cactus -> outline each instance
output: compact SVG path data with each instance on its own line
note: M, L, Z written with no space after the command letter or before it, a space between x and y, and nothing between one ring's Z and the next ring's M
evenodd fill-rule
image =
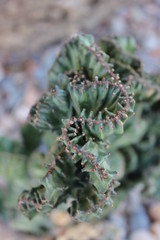
M143 68L141 61L132 54L135 48L135 42L130 38L124 38L116 37L112 38L100 40L99 44L104 52L110 56L110 60L114 65L115 73L119 73L122 83L127 86L129 85L132 92L133 92L136 103L135 111L135 115L127 121L124 127L124 134L118 138L113 137L114 144L111 146L110 150L113 155L119 156L119 157L125 166L123 171L123 175L127 175L127 174L138 170L140 172L150 164L154 162L158 162L160 158L160 154L159 150L160 146L159 138L160 136L159 132L160 96L160 91L159 78L156 76L152 76L146 73ZM114 166L114 161L110 163Z
M131 86L131 90L134 94L134 97L136 101L136 103L143 102L148 102L151 104L156 101L160 98L160 86L158 86L158 82L156 78L151 78L151 76L144 71L142 62L136 57L132 54L130 53L133 53L135 48L135 44L132 38L125 39L125 45L124 42L124 38L116 37L112 38L99 40L99 44L100 46L103 51L110 56L110 62L114 64L114 68L116 73L118 73L122 82L123 83Z
M130 172L136 169L139 162L139 152L144 152L137 149L139 142L143 142L150 125L149 111L151 110L151 106L157 102L159 98L159 88L148 75L144 72L140 61L126 51L133 52L132 41L122 41L118 38L106 40L101 40L98 47L91 35L79 34L74 36L65 43L55 61L49 73L49 89L32 108L29 115L29 122L42 131L49 131L54 132L58 135L56 147L52 151L52 156L48 161L46 165L47 171L46 175L42 178L39 186L34 187L30 190L26 190L20 195L18 203L20 210L30 218L34 217L38 212L45 213L49 212L54 208L61 208L65 209L73 216L78 219L88 219L92 215L99 215L102 209L112 204L112 197L115 193L114 188L119 185L116 179L116 172L119 160L125 164L124 172ZM136 115L131 117L134 113L135 99L137 103L135 109Z
M21 138L21 142L9 139L5 137L0 137L0 179L1 183L0 190L0 212L5 219L5 221L7 217L10 220L16 216L17 212L16 205L19 195L25 187L29 187L31 182L35 182L38 184L37 177L43 176L46 172L42 165L42 156L37 152L32 152L40 144L38 143L44 139L40 138L41 134L35 128L28 124L24 124L21 130L22 135ZM34 132L34 137L29 135L31 130L33 134ZM30 176L30 178L27 177Z
M24 124L21 129L21 141L8 139L7 137L0 137L0 213L1 219L9 224L11 228L17 231L21 231L39 235L49 231L53 227L50 221L48 216L42 216L40 215L35 218L33 222L28 221L17 209L17 201L20 194L25 188L30 188L30 186L39 184L39 179L45 175L47 171L43 166L44 156L45 149L50 148L50 142L54 143L55 137L53 133L44 133L43 135L35 128L29 124ZM45 148L43 153L43 145ZM39 148L39 144L41 144Z

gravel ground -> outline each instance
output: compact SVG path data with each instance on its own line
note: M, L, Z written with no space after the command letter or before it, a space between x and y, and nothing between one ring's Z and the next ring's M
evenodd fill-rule
M1 59L0 72L0 103L1 101L0 115L2 128L0 128L0 136L8 136L15 139L20 139L19 128L26 120L30 108L34 103L47 88L47 83L46 81L48 69L50 68L58 50L60 45L56 43L49 46L44 49L40 49L37 53L31 54L25 62L20 62L21 56L17 56L17 59L11 56ZM137 240L141 239L148 240L156 240L160 239L160 203L153 200L145 205L141 198L141 188L138 186L132 190L127 201L114 213L110 217L110 219L98 224L94 227L90 225L83 224L66 228L63 226L58 227L59 231L57 240L76 240L81 235L81 239L91 240L95 239L100 240L106 239L123 240ZM151 73L160 72L159 66L160 58L160 0L146 0L145 4L140 1L139 4L132 3L128 6L116 10L113 14L111 18L106 18L89 32L97 37L111 35L129 35L136 38L138 47L136 54L143 60L146 71ZM0 223L0 234L4 240L33 239L30 237L23 237L15 235L7 229Z

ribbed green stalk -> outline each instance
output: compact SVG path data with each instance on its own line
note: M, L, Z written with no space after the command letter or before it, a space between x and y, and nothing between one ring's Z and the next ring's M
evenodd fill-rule
M79 34L73 37L63 46L52 67L49 73L49 90L32 108L30 112L29 119L34 126L43 131L56 131L58 135L57 142L57 148L53 153L53 158L48 167L48 172L41 181L39 186L23 192L19 199L19 206L22 212L31 218L40 212L46 213L50 211L54 208L61 208L66 209L69 213L77 218L86 218L92 213L99 214L99 210L108 205L112 205L112 196L115 194L114 189L118 184L116 180L117 167L124 156L128 156L130 164L126 168L126 172L134 170L137 163L137 153L132 145L142 141L149 123L143 120L144 112L144 106L141 107L141 102L150 102L155 103L160 95L155 84L150 84L148 77L146 78L147 84L143 84L145 75L143 71L141 62L136 58L128 54L125 50L129 49L131 42L122 42L118 39L106 40L102 40L99 48L95 43L93 37L89 35ZM134 112L135 101L133 95L137 101L136 110L137 116L130 118ZM136 134L138 124L141 124L140 132ZM114 165L112 162L112 154L113 155ZM133 138L128 140L129 136ZM120 156L118 160L116 156Z

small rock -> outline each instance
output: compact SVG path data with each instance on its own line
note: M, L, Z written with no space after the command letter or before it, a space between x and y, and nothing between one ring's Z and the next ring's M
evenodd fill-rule
M159 47L159 40L158 36L155 36L157 35L153 33L152 35L147 37L147 38L144 39L144 45L147 50L152 50L160 48Z
M27 117L29 113L30 108L28 107L30 106L25 105L21 105L20 107L19 105L19 109L18 107L14 112L14 117L15 121L16 121L20 124L24 124L26 121Z
M126 228L127 225L126 220L124 217L125 216L123 216L118 213L114 213L110 216L109 220L114 224L119 227Z
M126 28L126 23L124 19L122 17L116 16L112 21L111 27L112 31L113 32L118 35L120 35L124 33Z
M97 240L122 240L126 239L126 229L122 227L119 227L112 223L107 221L102 222L104 223L97 224L96 229L98 233L98 238L95 239Z
M158 240L153 234L148 231L144 230L138 230L134 232L133 232L130 237L129 240Z
M129 198L128 210L128 214L130 221L130 231L133 232L139 229L143 229L148 230L150 225L150 220L144 207L142 204L142 199L141 192L143 188L143 184L138 184L138 185L134 187L130 193Z
M151 230L154 235L159 239L160 239L160 222L156 222L151 225Z
M152 204L149 208L149 214L152 220L156 221L160 221L160 202L156 202Z
M99 236L99 233L95 227L90 224L86 223L80 223L78 224L66 229L66 232L60 236L55 239L60 240L79 240L79 239L83 240L87 240L91 239L93 240L97 240Z
M50 215L50 218L53 224L55 224L55 225L60 227L64 227L71 224L72 223L72 219L71 217L67 212L59 210L53 210Z
M150 224L150 220L146 212L144 207L141 205L139 205L135 211L131 214L130 219L130 230L134 232L135 230L142 229L147 229L145 230L149 229Z

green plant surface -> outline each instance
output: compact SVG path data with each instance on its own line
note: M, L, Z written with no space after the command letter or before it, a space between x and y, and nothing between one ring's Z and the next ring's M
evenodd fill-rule
M135 110L135 115L127 121L124 127L124 134L117 139L113 134L112 141L115 143L111 145L110 150L111 154L117 155L117 159L123 159L122 170L125 164L126 168L124 172L124 176L130 173L137 171L141 172L148 166L154 163L159 161L160 157L159 150L160 146L159 139L159 132L160 92L159 76L153 75L149 75L144 71L142 62L136 57L132 54L135 50L135 42L132 38L116 37L105 39L99 40L99 45L103 51L110 56L110 60L114 65L115 72L119 74L121 80L126 86L130 86L130 89L134 96L136 103ZM116 163L111 161L111 166L113 165L115 168Z
M150 76L143 70L143 65L140 60L133 55L135 48L135 41L129 38L126 39L118 37L100 40L98 47L91 35L77 34L68 40L62 47L54 63L49 72L49 89L31 109L29 116L30 123L43 132L49 132L57 137L57 141L50 145L50 151L45 158L47 163L46 166L48 170L38 186L31 188L33 189L23 191L19 198L18 205L20 210L30 219L40 213L45 213L49 212L54 208L64 209L77 219L90 220L93 216L97 216L101 215L102 210L113 205L112 199L115 194L114 190L118 185L117 179L125 178L126 182L128 175L137 171L141 171L153 161L153 154L155 159L154 162L159 161L159 108L157 105L160 99L160 88L156 77Z
M79 219L83 216L86 218L95 213L95 216L104 206L112 204L112 195L115 194L114 189L118 184L115 179L116 171L110 168L109 160L109 154L110 136L123 134L124 130L124 124L129 117L133 115L135 102L129 89L124 86L117 75L113 71L113 66L108 62L109 56L99 49L95 43L93 37L89 35L78 34L65 43L55 61L49 73L49 85L50 89L33 107L30 112L29 119L32 124L42 131L50 130L58 133L58 145L53 155L52 161L48 167L48 171L45 177L41 181L41 185L33 188L29 191L24 191L19 198L19 206L22 212L31 218L39 212L45 213L56 207L64 207L72 215Z

